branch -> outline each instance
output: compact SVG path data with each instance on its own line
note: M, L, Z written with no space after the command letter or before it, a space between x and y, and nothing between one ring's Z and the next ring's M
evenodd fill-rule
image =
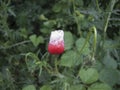
M25 40L27 41L23 41L12 45L7 47L0 47L0 49L9 49L17 46L31 42L30 40Z

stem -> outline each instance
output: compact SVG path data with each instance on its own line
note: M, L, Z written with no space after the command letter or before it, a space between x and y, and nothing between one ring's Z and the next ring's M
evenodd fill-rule
M72 0L73 4L72 2L73 6L73 15L75 11L75 4L74 0Z
M108 13L108 16L106 18L106 22L104 28L104 32L106 32L107 31L108 23L110 19L111 14L113 10L113 8L115 4L115 0L111 0L110 6L111 5L110 9Z
M54 60L55 68L55 73L59 73L58 66L58 61L57 60L58 56L55 56L55 62Z
M77 29L79 33L80 36L81 34L81 27L80 27L78 19L75 17L77 25Z
M94 38L93 49L93 53L92 57L94 57L96 50L97 38L97 31L95 27L92 27L90 30L90 31L87 36L86 40L80 51L80 56L83 50L87 44L88 40L89 40L93 30L94 32Z
M87 44L88 41L90 37L92 32L90 31L87 36L86 40L82 47L80 51L80 56L83 50Z
M73 15L75 19L75 21L77 25L77 29L80 35L81 35L81 33L80 28L81 30L79 23L78 18L75 17L77 17L75 11L75 0L72 0L73 10Z
M93 51L93 58L95 56L96 50L97 38L97 31L95 27L93 27L92 31L94 31L94 38Z
M120 49L120 44L116 44L114 45L113 45L105 47L105 48L110 49L108 48L116 49Z
M98 11L101 12L101 8L100 10L98 0L96 0L96 6Z
M105 19L105 24L104 29L103 40L102 47L104 47L105 37L106 39L106 33L108 25L110 18L112 12L115 4L116 2L116 0L111 0L111 1L108 8L109 13L107 15Z
M52 70L51 71L48 67L44 66L44 67L47 71L48 73L52 74L53 73Z

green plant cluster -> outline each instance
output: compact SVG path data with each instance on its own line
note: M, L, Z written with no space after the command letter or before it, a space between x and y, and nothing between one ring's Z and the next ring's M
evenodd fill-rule
M0 90L120 90L120 0L0 0ZM47 51L47 47L49 40L50 33L54 30L58 30L60 29L64 30L65 50L63 54L59 55L52 55Z

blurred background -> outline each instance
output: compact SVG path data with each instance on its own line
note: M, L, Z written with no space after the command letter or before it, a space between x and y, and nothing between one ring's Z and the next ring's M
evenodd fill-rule
M120 0L106 0L108 1L102 0L0 0L0 89L3 90L120 90ZM64 30L65 36L64 35L65 45L65 50L63 54L59 55L52 55L48 53L47 48L51 31L60 29Z

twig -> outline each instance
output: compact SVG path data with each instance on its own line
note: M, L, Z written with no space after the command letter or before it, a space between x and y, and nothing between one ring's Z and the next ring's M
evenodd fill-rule
M25 40L27 41L23 41L12 45L7 47L1 47L0 49L9 49L17 46L31 42L30 40Z

